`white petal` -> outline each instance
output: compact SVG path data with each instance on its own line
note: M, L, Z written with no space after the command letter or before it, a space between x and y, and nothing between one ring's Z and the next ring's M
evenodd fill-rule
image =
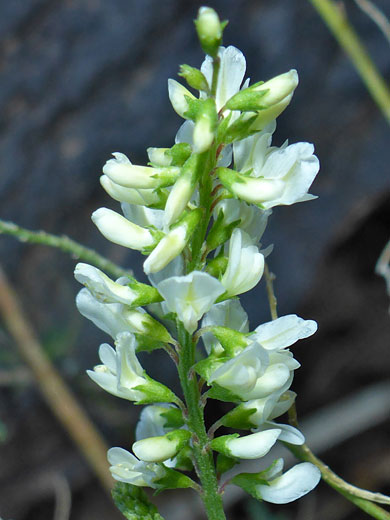
M145 247L152 245L154 241L153 237L149 231L128 221L126 218L115 212L106 208L101 208L92 213L92 220L104 237L116 244L126 247L138 250L141 250Z
M182 143L186 143L191 145L193 144L193 140L194 122L190 120L186 120L180 127L176 135L175 140L175 144Z
M108 367L111 372L115 374L116 372L116 354L115 350L108 344L106 343L99 346L99 357L103 364Z
M121 204L122 211L124 215L129 221L142 227L149 227L153 226L157 229L162 229L163 226L164 212L163 210L149 208L141 205L137 205L125 203Z
M317 323L312 320L305 320L295 315L287 315L261 325L255 329L255 334L251 337L260 343L268 350L277 350L289 347L297 341L308 337L315 333L317 329Z
M206 273L198 271L194 271L188 275L179 277L175 276L162 281L157 286L160 293L165 299L167 305L170 311L176 313L181 321L184 323L188 331L192 333L195 330L197 322L211 307L217 298L226 291L220 282L210 275Z
M262 432L259 432L242 437L230 440L226 444L227 446L233 456L244 459L256 459L262 457L268 453L279 437L281 431L279 428Z
M108 462L112 465L122 464L124 463L130 465L135 464L139 462L137 458L125 449L117 447L113 447L108 450L107 455Z
M188 111L188 103L186 99L187 96L194 100L193 94L182 85L173 79L168 79L168 90L169 98L174 109L179 116L184 117L184 113Z
M161 270L165 267L176 257L182 252L186 244L186 239L187 231L185 226L179 226L171 230L164 238L163 237L145 261L143 265L143 269L146 274L155 273Z
M223 107L230 98L239 91L243 80L246 68L246 61L242 52L233 46L230 46L220 51L221 63L218 78L216 97L217 110Z
M307 462L296 465L280 477L271 481L269 486L263 485L256 486L256 490L264 501L276 504L283 504L291 502L303 496L316 487L321 478L320 470L312 464Z
M278 424L270 421L263 424L259 430L264 431L267 429L280 428L281 432L279 436L279 440L287 442L294 445L301 445L305 443L305 438L303 434L296 428L292 426L283 424Z

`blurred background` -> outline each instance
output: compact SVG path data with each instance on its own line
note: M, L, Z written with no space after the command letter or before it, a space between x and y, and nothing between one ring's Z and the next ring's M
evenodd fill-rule
M390 332L389 303L383 280L374 274L375 262L390 236L390 127L366 91L357 73L308 0L210 0L207 4L217 9L222 19L230 19L223 41L242 50L247 57L247 74L253 81L266 80L293 67L299 70L300 85L289 108L279 119L274 143L305 141L313 142L323 167L310 192L320 196L317 201L275 210L262 243L275 245L268 264L277 277L275 287L280 314L296 313L319 322L319 333L294 348L295 356L302 364L292 388L298 393L298 413L320 455L339 475L359 486L390 494L389 406ZM0 2L0 217L28 228L69 235L143 277L140 255L103 240L89 218L98 206L119 207L101 189L98 180L102 166L113 151L125 152L134 163L145 164L147 146L171 146L180 121L167 100L167 78L176 76L180 63L199 66L203 59L192 23L201 2L193 0L17 0ZM15 347L15 342L0 319L0 516L5 520L117 520L121 518L85 460L43 400L31 374ZM130 447L140 409L102 392L84 373L98 363L97 347L108 338L78 314L73 301L80 286L73 280L74 260L59 251L42 246L17 243L12 237L0 236L0 263L17 293L42 346L110 446ZM228 518L232 520L360 520L369 517L321 483L315 492L293 505L266 508L228 488ZM385 78L390 78L390 46L376 25L350 0L342 4ZM177 492L168 492L157 498L168 520L204 518L187 493L176 503ZM270 318L263 285L244 297L252 328ZM175 375L168 359L154 354L142 360L152 375L167 382ZM390 17L389 0L376 0L376 4ZM223 412L214 402L212 413L220 416Z

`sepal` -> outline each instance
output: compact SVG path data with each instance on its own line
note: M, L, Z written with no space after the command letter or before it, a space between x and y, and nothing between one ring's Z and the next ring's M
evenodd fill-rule
M147 382L134 387L134 391L135 390L143 393L143 397L135 402L136 405L152 404L164 402L169 403L176 403L178 400L177 396L167 387L161 383L158 382L148 376L144 370L143 377Z
M228 427L236 429L249 430L257 426L251 420L251 416L256 412L256 408L247 407L246 403L239 405L222 417L220 421L222 425Z
M170 468L166 468L166 475L156 482L156 490L155 495L167 489L178 489L195 488L195 482L191 478L184 474L179 471Z
M211 331L217 339L220 342L228 357L233 357L240 353L244 349L248 346L248 342L246 334L237 331L227 327L217 326L211 328Z
M239 219L232 222L226 225L225 218L223 210L219 210L217 218L214 222L213 225L208 234L206 242L208 251L212 251L229 240L234 229L236 227L240 224L241 220Z

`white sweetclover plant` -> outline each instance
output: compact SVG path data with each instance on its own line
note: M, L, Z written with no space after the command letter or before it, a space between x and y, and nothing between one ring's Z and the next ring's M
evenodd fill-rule
M190 487L200 492L209 520L224 520L222 493L228 491L228 484L239 486L258 499L274 503L287 503L299 498L314 488L320 480L320 470L307 461L283 473L283 462L280 458L270 468L251 474L237 472L226 482L223 474L242 459L262 459L279 440L296 446L304 444L304 436L296 427L275 421L294 405L296 394L290 390L294 372L300 366L290 349L296 342L315 334L317 323L290 314L252 328L237 296L254 288L264 276L265 258L272 249L262 250L260 242L273 208L315 198L307 193L320 167L312 143L283 144L280 148L271 145L277 117L288 105L298 84L298 74L294 69L263 83L250 84L244 80L246 65L244 55L234 47L222 47L223 24L213 9L202 7L195 23L201 45L207 56L200 69L183 64L180 74L188 85L169 79L168 94L174 110L185 119L171 148L148 148L149 166L133 165L126 155L116 152L105 164L100 182L108 194L121 204L122 214L102 207L93 213L92 220L106 239L122 246L140 251L146 256L142 267L151 284L141 283L132 278L112 280L97 268L84 264L76 265L75 278L84 285L75 301L81 313L111 337L114 347L104 342L99 349L100 364L88 372L90 378L106 391L118 397L149 406L142 410L131 453L122 448L110 448L108 455L112 476L118 481L132 486L149 487L159 491L169 488ZM143 350L151 351L163 348L176 364L182 390L180 398L164 385L150 378L140 364L138 353ZM209 398L232 403L232 408L206 432L203 411ZM217 428L225 428L224 435L216 436ZM121 494L131 493L128 486ZM217 454L217 468L212 452Z

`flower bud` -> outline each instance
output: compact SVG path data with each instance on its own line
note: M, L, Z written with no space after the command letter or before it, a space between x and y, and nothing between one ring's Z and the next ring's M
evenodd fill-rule
M171 336L162 324L153 318L141 308L138 310L127 309L122 312L123 317L130 326L134 333L140 334L165 343L172 341Z
M136 205L157 206L163 205L166 199L166 195L160 191L159 192L152 189L141 189L127 188L115 183L106 175L102 175L100 178L100 182L105 191L115 200L122 203L123 202Z
M182 252L189 239L199 222L202 214L201 210L193 210L186 215L176 224L174 228L170 230L164 238L162 238L158 244L148 257L144 263L144 271L146 274L155 273L161 270Z
M240 91L227 101L226 106L230 110L253 111L260 111L268 109L277 105L291 96L298 84L298 75L296 70L292 69L287 73L282 74L266 82L259 85L255 85Z
M188 90L183 86L175 80L169 78L168 83L168 95L174 110L180 117L186 118L185 114L189 108L188 104L187 97L191 99L196 99L194 95Z
M209 92L209 86L207 81L204 75L200 70L185 64L180 66L180 71L179 76L183 77L187 82L189 86L197 90L205 92Z
M173 186L168 197L165 208L164 222L166 227L168 227L176 221L182 214L191 198L196 186L199 176L201 172L199 166L199 156L193 153L182 168L182 173Z
M277 440L281 432L281 429L271 429L251 434L243 437L239 437L238 434L228 435L215 438L211 443L211 447L216 451L220 452L228 456L246 459L256 459L262 457L268 453Z
M218 15L215 10L209 7L201 7L199 10L197 19L195 20L195 24L201 46L205 53L213 57L217 55L219 46L221 45L222 39L223 25L220 21Z
M83 263L78 263L75 268L74 274L75 278L87 288L98 301L105 303L121 303L131 305L138 296L136 292L129 287L129 285L124 285L113 281L100 270L93 266Z
M155 168L144 166L132 165L128 158L124 154L118 153L113 153L114 158L107 161L103 168L103 173L107 175L112 181L126 188L147 189L153 189L168 186L174 183L180 172L180 168L176 167Z
M162 436L151 437L135 442L132 447L134 454L140 459L147 462L161 462L169 459L177 455L177 454L188 442L192 434L188 430L180 429L168 433Z
M269 179L257 178L246 176L227 168L218 168L217 171L218 176L224 186L238 198L247 202L260 205L268 201L272 201L281 197L285 187L285 183L281 180L277 179Z
M217 114L214 100L211 97L202 104L202 108L197 115L193 133L193 148L196 153L202 153L209 149L213 142L215 136L214 134L217 122Z
M155 242L152 232L133 223L114 211L106 208L101 208L92 213L92 220L104 237L116 244L133 249L142 251L145 247L152 246Z

